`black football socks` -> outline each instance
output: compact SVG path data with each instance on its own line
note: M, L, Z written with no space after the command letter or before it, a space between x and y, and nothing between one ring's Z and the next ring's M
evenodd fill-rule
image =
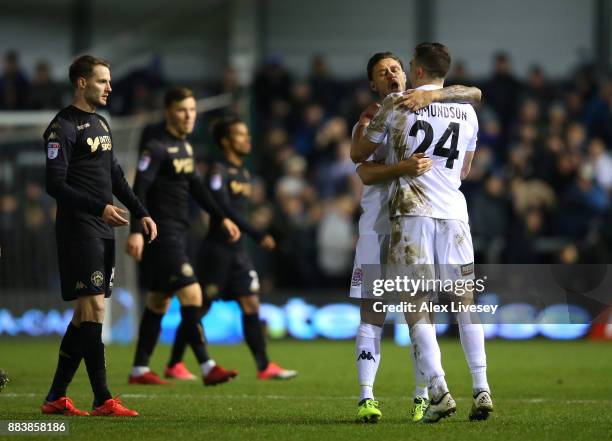
M203 328L200 319L200 308L196 306L184 306L180 308L182 319L177 334L182 331L186 342L190 345L199 364L202 364L210 360L207 352Z
M266 347L264 333L258 313L252 314L247 314L243 313L242 318L244 336L247 344L255 360L258 372L266 369L269 363L266 351Z
M68 326L60 345L58 363L51 387L46 399L48 401L54 401L66 395L68 386L72 380L78 368L83 357L80 335L80 329L70 323Z
M163 315L155 312L148 308L145 309L140 323L138 341L133 366L140 366L144 367L149 365L149 360L157 343L160 334Z
M107 386L104 345L102 341L102 323L83 321L80 327L83 346L83 354L90 382L94 395L94 406L97 407L101 405L107 400L112 398Z

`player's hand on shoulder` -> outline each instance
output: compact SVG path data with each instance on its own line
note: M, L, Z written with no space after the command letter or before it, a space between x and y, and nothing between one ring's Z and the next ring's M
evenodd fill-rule
M237 242L240 238L241 234L240 230L236 224L228 218L224 218L222 221L222 225L224 229L228 234L229 238L229 241L232 243Z
M411 111L414 112L426 107L433 102L433 92L426 90L409 89L401 94L396 100L396 105L401 108L406 108Z
M126 210L116 206L109 204L107 204L104 209L102 216L103 221L112 226L124 226L129 224L128 220L122 216L127 214Z
M432 169L433 163L431 159L422 153L416 153L408 158L399 162L398 165L402 171L402 175L407 175L411 177L417 177Z
M126 244L126 253L137 261L140 261L142 257L142 253L144 248L144 236L140 233L131 233L128 237Z
M359 124L364 125L369 125L372 119L381 106L380 105L380 104L375 102L371 104L361 113L359 120Z
M156 224L153 220L152 218L147 216L140 219L140 222L143 228L144 233L148 236L149 240L148 241L149 243L153 241L157 238L157 228Z
M264 249L269 251L273 250L276 246L276 243L274 239L271 235L267 234L262 238L260 244Z

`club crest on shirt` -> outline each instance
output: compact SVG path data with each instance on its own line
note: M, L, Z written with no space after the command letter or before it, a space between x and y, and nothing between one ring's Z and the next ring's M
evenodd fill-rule
M49 142L47 145L47 157L52 160L53 159L57 158L58 154L59 154L60 144L57 142Z

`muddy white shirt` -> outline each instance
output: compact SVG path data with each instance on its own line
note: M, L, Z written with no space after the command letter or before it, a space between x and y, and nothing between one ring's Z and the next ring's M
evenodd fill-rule
M433 161L432 169L419 177L413 178L406 176L397 179L391 189L390 216L423 216L441 219L455 219L468 222L467 206L465 198L459 189L461 183L460 174L466 151L474 151L476 147L478 123L475 111L470 104L445 103L433 103L415 113L395 105L395 101L401 94L391 94L383 100L382 105L367 129L365 136L374 143L382 143L387 137L387 143L394 153L392 157L398 160L407 158L416 153L423 153ZM426 84L418 89L431 90L441 87Z
M364 185L362 196L360 202L362 213L359 220L359 235L369 234L386 235L390 234L389 207L389 183L381 183L383 184ZM389 154L389 146L386 141L386 137L383 135L381 144L367 160L380 163L387 163L391 158ZM353 135L354 135L357 125L353 126ZM357 168L361 164L357 164Z

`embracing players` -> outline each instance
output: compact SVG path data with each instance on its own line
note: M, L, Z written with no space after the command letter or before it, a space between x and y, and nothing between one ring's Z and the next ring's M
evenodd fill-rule
M400 267L400 273L424 270L426 279L457 280L474 278L474 259L465 198L459 190L462 180L468 175L477 140L478 123L474 109L469 104L432 104L416 112L411 112L401 105L401 94L390 94L383 102L357 146L360 151L373 152L386 140L391 142L395 162L419 155L432 159L432 169L418 176L403 176L395 179L391 193L390 212L392 223L388 262ZM431 400L423 418L423 422L434 422L455 412L456 404L449 392L442 367L440 350L436 338L435 328L427 311L407 315L412 340L416 348L417 364L426 376ZM458 313L457 318L462 346L472 375L473 385L473 403L469 419L486 419L493 407L486 375L486 359L482 325L468 313ZM438 43L422 43L417 46L410 64L410 81L417 90L440 90L450 66L450 55L446 47ZM428 292L416 296L417 308L430 300ZM473 292L460 298L463 303L473 302Z
M357 421L376 422L382 415L374 398L373 387L380 360L380 341L386 314L374 312L371 292L363 285L364 265L374 268L387 262L387 249L391 228L389 218L389 185L402 176L417 177L429 171L433 162L423 154L417 154L398 161L393 160L392 140L385 136L380 144L373 147L370 143L360 142L380 104L375 103L364 111L354 129L351 156L357 164L357 172L365 186L361 201L362 213L359 222L359 238L356 248L355 263L351 282L350 297L361 299L361 320L356 339L356 360L360 390L360 400L358 406ZM406 87L406 76L401 59L391 52L381 52L372 56L367 65L367 73L371 88L383 99L389 94L403 92ZM395 97L397 105L415 111L428 105L433 101L450 102L479 101L481 94L479 89L462 86L453 86L433 91L408 91ZM411 348L415 378L414 403L412 418L415 422L421 420L428 403L427 379L417 365L414 344Z
M69 76L75 90L73 103L58 113L44 133L46 156L46 191L57 200L56 234L62 295L64 301L76 301L73 317L61 342L57 367L51 388L41 408L44 414L88 415L88 412L77 409L67 394L67 389L80 363L84 359L94 396L92 416L138 416L137 412L124 407L118 398L113 398L107 386L104 344L102 340L102 326L105 310L105 297L110 297L113 284L115 247L113 227L128 225L124 210L113 205L113 194L131 211L135 222L147 235L149 242L157 237L156 225L130 188L116 159L109 125L105 118L95 112L97 107L106 105L111 89L111 79L109 63L88 54L76 59L70 67Z
M180 301L182 321L176 332L192 349L201 369L204 385L212 385L225 382L237 375L237 371L224 369L208 356L203 329L200 320L200 309L202 305L202 291L188 257L186 237L189 229L188 207L190 194L211 216L211 222L217 224L222 242L237 241L241 235L239 229L216 204L210 193L195 174L193 150L186 137L193 131L196 115L196 102L191 90L181 87L174 87L167 92L165 98L165 123L149 127L143 134L138 168L133 191L143 200L158 225L160 236L156 242L145 246L144 232L134 222L127 244L127 252L140 263L142 285L148 290L145 309L141 321L134 363L129 380L130 384L167 384L148 367L150 357L159 337L162 318L169 306L172 297L175 293ZM191 375L183 365L170 364L166 370L166 377L183 378Z

